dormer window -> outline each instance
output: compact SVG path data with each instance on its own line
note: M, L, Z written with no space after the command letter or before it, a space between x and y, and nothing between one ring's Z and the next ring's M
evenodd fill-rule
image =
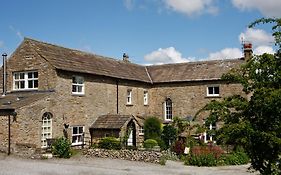
M32 71L28 72L17 72L13 73L13 90L31 90L38 89L38 72L36 71Z
M84 78L80 76L73 76L72 79L72 94L79 95L84 95Z

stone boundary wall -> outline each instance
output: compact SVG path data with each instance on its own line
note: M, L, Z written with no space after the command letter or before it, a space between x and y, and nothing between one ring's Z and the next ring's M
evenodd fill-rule
M131 150L115 150L97 149L89 149L84 152L84 153L86 156L87 157L94 157L107 158L118 159L134 161L138 161L154 163L159 163L160 161L160 159L163 154L162 152L152 151Z

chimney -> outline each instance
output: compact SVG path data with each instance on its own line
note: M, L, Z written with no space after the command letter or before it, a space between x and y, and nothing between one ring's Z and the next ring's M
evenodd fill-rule
M123 54L123 61L127 63L131 62L129 61L129 57L128 54L124 53Z
M2 54L3 60L3 86L2 84L3 88L3 92L2 96L5 96L7 91L7 72L6 67L7 69L6 62L7 54L5 53Z
M251 59L252 57L253 50L252 49L252 43L248 42L244 42L243 45L244 56L244 60L247 61Z

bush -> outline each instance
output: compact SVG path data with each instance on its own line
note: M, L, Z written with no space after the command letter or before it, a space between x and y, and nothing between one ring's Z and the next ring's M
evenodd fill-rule
M244 152L234 152L230 154L226 154L221 157L221 161L220 161L222 165L240 165L249 163L249 159L248 155Z
M199 155L197 156L203 155L212 154L214 155L216 159L220 158L220 157L224 152L221 147L213 145L210 145L206 146L195 146L191 148L191 154L194 155Z
M154 147L154 146L158 146L158 144L156 140L152 139L148 139L144 141L144 148L149 148L150 149Z
M177 137L177 129L171 125L165 125L163 128L162 135L161 137L164 143L164 149L167 149L171 147L175 141Z
M207 153L209 154L205 154L195 155L192 154L186 159L185 164L187 165L204 166L216 166L217 164L217 160L215 156L211 153Z
M53 154L58 156L60 158L70 158L71 156L71 144L69 140L64 137L62 137L55 139L55 140L52 145L52 152Z
M159 119L155 117L151 117L147 119L146 119L144 123L144 134L145 140L150 139L157 139L161 137L161 123Z
M186 146L184 142L181 140L177 140L174 144L172 148L172 151L176 153L178 155L182 155L184 153L185 147Z
M120 143L119 139L112 137L106 137L102 139L101 140L99 143L99 147L105 149L109 149L120 150L121 148L121 141Z

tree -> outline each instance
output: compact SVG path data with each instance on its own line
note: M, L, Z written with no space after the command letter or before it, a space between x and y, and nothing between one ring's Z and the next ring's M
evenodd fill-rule
M155 117L149 117L151 118L147 118L144 123L144 134L145 140L150 139L158 140L161 136L161 123L159 119Z
M162 136L163 137L161 137L164 142L165 146L165 149L171 148L169 147L176 141L177 137L177 129L171 125L166 125L163 127Z
M210 115L206 121L211 122L223 121L224 125L217 133L217 139L222 143L237 145L241 145L244 147L251 159L252 167L256 170L260 171L261 174L281 174L281 18L277 19L270 18L266 19L262 18L252 23L249 27L254 27L262 23L269 23L273 25L272 29L276 44L277 51L274 55L268 54L264 54L260 56L255 56L237 69L232 70L228 73L222 76L222 80L228 81L230 83L239 83L243 86L243 90L247 95L246 97L236 96L228 97L219 102L217 101L212 101L197 113L204 111L209 111Z

